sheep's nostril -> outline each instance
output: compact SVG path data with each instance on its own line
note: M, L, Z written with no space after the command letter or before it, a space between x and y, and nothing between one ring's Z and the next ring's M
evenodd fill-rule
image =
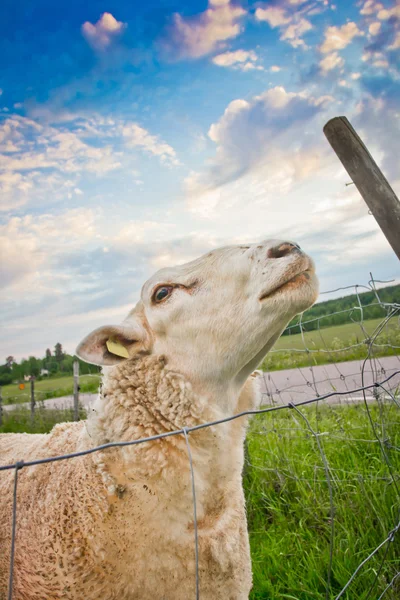
M296 244L290 243L291 242L286 242L278 246L268 249L267 254L267 258L281 258L288 255L294 251L300 251L300 247Z

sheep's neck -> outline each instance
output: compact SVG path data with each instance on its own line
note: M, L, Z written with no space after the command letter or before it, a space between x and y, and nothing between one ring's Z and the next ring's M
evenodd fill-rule
M105 371L99 396L93 408L89 421L89 431L97 444L109 441L126 441L163 433L186 427L194 426L206 419L211 419L216 413L208 399L203 399L194 393L190 383L182 375L168 370L162 357L153 357L149 356L125 361L119 365Z
M125 362L104 372L102 387L99 397L94 406L87 425L91 446L116 441L129 441L161 434L221 418L222 415L213 399L201 397L193 392L191 385L182 375L169 371L163 359L159 357L143 357ZM187 465L187 448L183 434L155 441L104 452L99 461L104 468L119 485L126 483L126 478L150 480L178 469L181 459ZM194 451L202 454L201 462L221 462L221 453L226 454L227 448L221 446L227 443L231 446L232 440L226 441L219 428L207 428L190 434L190 441ZM241 432L244 425L243 421L232 428ZM224 459L222 468L231 468ZM238 442L240 447L243 435L240 433Z

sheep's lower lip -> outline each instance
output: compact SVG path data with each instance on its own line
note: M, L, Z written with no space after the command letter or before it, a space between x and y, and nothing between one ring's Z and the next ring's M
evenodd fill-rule
M259 299L261 301L265 299L268 299L275 296L278 292L282 291L285 287L290 287L290 284L294 284L298 282L300 283L302 279L305 280L309 280L311 275L312 271L311 269L307 269L297 274L293 277L282 284L262 295Z

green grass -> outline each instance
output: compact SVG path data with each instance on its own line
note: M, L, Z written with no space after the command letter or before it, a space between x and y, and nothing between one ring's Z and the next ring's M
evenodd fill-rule
M73 421L73 409L47 409L40 407L36 407L34 419L32 422L30 408L22 404L21 406L11 411L3 411L2 424L0 427L0 433L48 433L56 423ZM86 419L86 413L83 408L80 411L80 419Z
M328 487L323 462L314 437L310 433L301 416L290 410L257 417L253 420L248 438L248 460L244 480L246 494L254 579L254 587L250 600L308 600L325 598L330 545L331 519ZM364 405L353 407L309 407L302 409L315 430L325 434L318 436L328 461L332 484L335 515L334 522L333 563L329 599L334 598L342 589L357 567L386 537L399 520L399 497L382 456L379 444L371 440L375 440ZM400 534L391 544L376 586L369 597L368 593L385 553L385 549L367 563L343 598L347 600L359 600L376 599L400 567ZM383 410L383 418L386 424L384 436L381 430L382 417L376 407L370 408L380 434L398 449L386 449L399 487L400 485L400 410L387 404ZM394 600L400 597L400 586L396 591L387 592L384 600Z
M301 334L281 336L276 343L261 365L261 369L269 371L319 365L352 360L361 360L366 357L368 348L365 342L382 323L382 319L374 319L367 321L363 321L363 330L358 323L344 324L304 333L304 341ZM398 318L393 317L388 323L374 342L373 351L373 356L391 356L400 354L400 330ZM307 348L311 352L306 352Z
M69 395L73 393L73 376L63 376L61 377L44 379L40 381L35 381L35 399L39 401L47 399ZM12 384L2 387L2 391L3 403L8 404L30 401L30 381L25 382L25 390L20 390L17 384ZM84 393L89 392L95 393L99 387L100 375L84 375L79 377L80 391Z

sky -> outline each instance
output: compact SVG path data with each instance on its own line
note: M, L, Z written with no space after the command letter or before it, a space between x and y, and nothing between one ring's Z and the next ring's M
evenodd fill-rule
M97 326L120 322L139 299L141 286L157 269L191 260L215 247L272 238L295 240L315 259L322 291L366 282L371 278L400 280L399 263L357 191L322 133L324 124L333 117L345 114L362 138L398 195L400 186L400 2L325 0L278 0L273 2L148 0L144 3L98 0L59 2L52 0L3 0L0 6L0 312L1 327L0 357L42 356L59 341L71 354L82 337Z

